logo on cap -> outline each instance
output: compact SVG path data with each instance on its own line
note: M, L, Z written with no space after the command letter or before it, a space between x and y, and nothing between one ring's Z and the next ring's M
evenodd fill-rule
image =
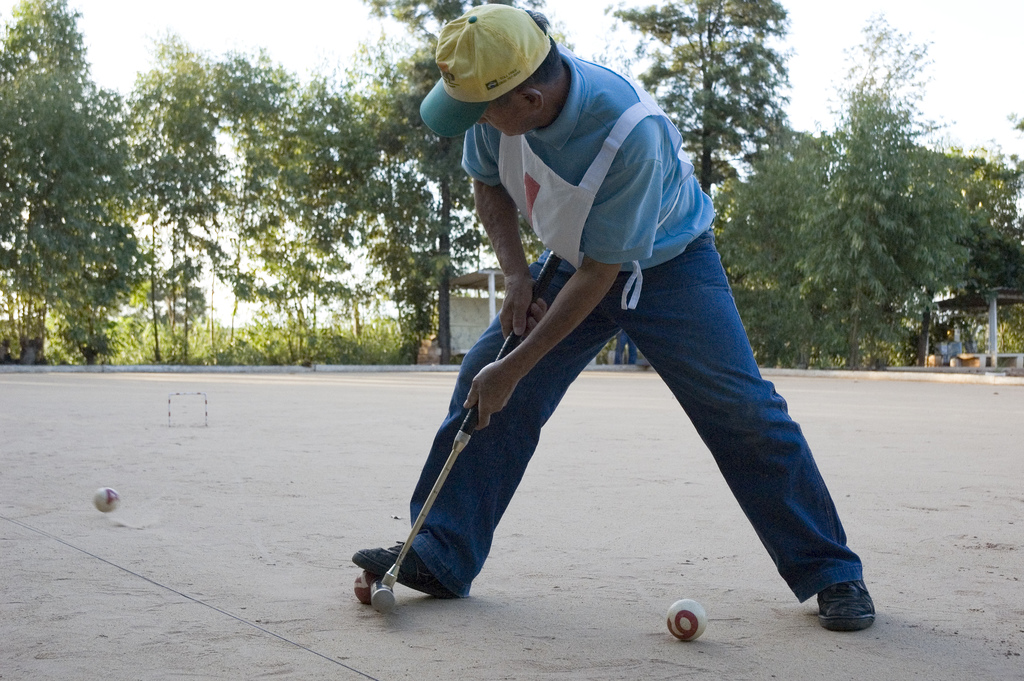
M438 67L441 73L442 77L448 85L454 85L456 79L455 75L450 72L449 67L447 63L438 63Z

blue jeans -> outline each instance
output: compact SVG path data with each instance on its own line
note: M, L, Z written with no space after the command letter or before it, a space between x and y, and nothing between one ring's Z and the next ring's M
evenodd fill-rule
M635 343L629 338L625 331L620 330L616 337L616 346L614 352L614 364L618 365L627 364L637 364L637 352Z
M789 587L801 602L831 584L862 578L861 561L846 545L845 531L799 426L789 417L786 402L759 373L709 230L672 261L646 270L637 309L620 310L620 298L629 273L622 273L599 306L521 381L504 409L491 417L490 426L475 433L459 457L413 545L425 564L448 589L465 597L487 558L496 527L512 497L535 450L543 426L574 379L620 329L625 330L675 396L711 452L734 495ZM464 359L447 416L438 432L411 501L411 516L416 518L449 454L462 419L462 406L476 372L495 359L504 338L496 319ZM563 262L546 296L550 302L574 270ZM531 266L536 278L540 264Z

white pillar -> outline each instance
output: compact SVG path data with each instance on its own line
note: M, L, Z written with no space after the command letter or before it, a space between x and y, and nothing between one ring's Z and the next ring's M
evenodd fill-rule
M496 297L495 274L494 272L489 272L488 275L489 309L489 319L492 320L496 317Z
M994 293L989 302L988 339L988 353L993 356L992 361L993 366L997 365L996 355L998 351L997 334L998 330L997 307L997 299Z

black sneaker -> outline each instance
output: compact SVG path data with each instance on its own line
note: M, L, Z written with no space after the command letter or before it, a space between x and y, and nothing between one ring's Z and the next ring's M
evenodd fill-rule
M874 623L875 612L872 600L863 581L857 580L834 584L822 590L817 596L819 611L818 618L822 627L833 631L856 631L866 629Z
M453 593L436 579L423 563L414 549L410 548L399 570L397 582L415 590L428 594L437 598L448 599L460 598L457 594ZM378 548L361 550L354 554L352 560L356 565L375 575L384 575L393 567L404 545L400 543L390 549Z

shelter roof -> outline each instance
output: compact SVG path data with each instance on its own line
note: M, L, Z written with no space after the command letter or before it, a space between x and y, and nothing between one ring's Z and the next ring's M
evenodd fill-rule
M456 288L471 289L488 290L488 280L490 275L493 274L495 278L495 288L499 290L504 288L504 278L502 272L496 269L484 269L457 277L451 280L451 285Z
M943 310L970 311L987 311L990 306L990 295L979 293L973 293L953 297L945 300L938 301L939 308ZM993 291L996 296L997 306L1003 306L1017 304L1024 304L1024 292L1009 288L998 288Z

